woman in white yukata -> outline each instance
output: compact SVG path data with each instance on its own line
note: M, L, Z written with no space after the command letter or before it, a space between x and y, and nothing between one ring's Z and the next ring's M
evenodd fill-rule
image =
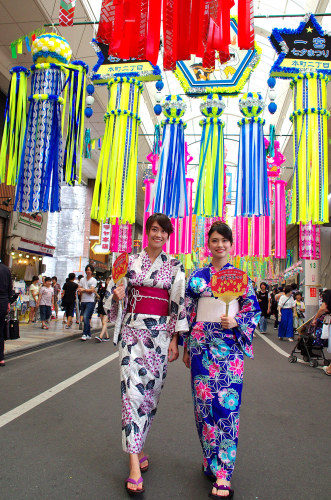
M129 454L130 472L129 477L125 482L126 489L131 496L141 494L144 490L141 473L146 472L149 466L149 461L144 452L145 441L157 410L157 406L167 371L167 363L178 359L178 340L179 332L189 331L184 303L185 291L185 272L181 263L165 253L162 249L173 230L170 219L166 215L157 213L149 217L146 223L146 232L148 236L148 246L139 254L129 256L128 272L126 276L127 286L110 283L108 289L108 298L105 303L105 308L109 310L110 321L116 321L114 339L115 345L119 340L122 408L122 440L123 450ZM123 301L123 311L121 315L121 301ZM120 332L118 339L116 332Z

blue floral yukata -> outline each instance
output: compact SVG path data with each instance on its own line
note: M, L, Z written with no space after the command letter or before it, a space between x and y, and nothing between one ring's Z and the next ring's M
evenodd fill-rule
M121 381L122 419L122 442L123 450L128 453L140 453L143 449L149 431L157 410L157 406L167 373L168 353L169 344L173 335L178 332L188 331L188 327L185 309L185 272L181 263L162 251L153 263L144 249L141 253L130 256L127 277L126 295L123 301L123 307L112 299L113 292L116 286L113 281L109 282L104 306L108 313L110 320L115 322L114 343L119 342L119 354ZM169 301L169 307L168 316L161 316L128 312L129 298L128 293L133 286L160 288L168 291Z
M230 481L234 468L237 450L239 427L239 418L244 366L244 354L253 359L252 339L255 328L259 321L261 312L250 278L244 294L238 299L239 303L235 317L239 327L231 329L223 329L220 322L197 322L197 312L199 299L203 297L213 297L210 286L211 276L217 271L210 265L193 272L190 277L186 292L186 306L190 328L190 334L183 340L190 353L192 390L196 425L203 451L203 462L205 473L214 475L218 478ZM221 269L234 269L233 265L227 264Z

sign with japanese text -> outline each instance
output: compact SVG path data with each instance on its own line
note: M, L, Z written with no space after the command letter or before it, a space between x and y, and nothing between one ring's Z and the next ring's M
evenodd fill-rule
M297 74L307 72L321 72L327 74L331 74L331 36L323 30L313 15L311 15L301 22L297 30L274 28L269 39L274 48L279 55L270 72L271 76L286 78L291 78Z
M92 250L94 254L100 254L98 255L104 254L102 255L110 254L111 229L111 224L107 223L100 223L100 232L99 241L92 246Z
M119 255L119 256L115 261L112 268L112 277L115 283L119 282L122 278L124 278L127 272L129 260L129 257L127 253L123 253Z
M212 276L210 285L214 296L222 299L222 301L228 304L232 301L244 294L248 284L248 277L246 273L238 269L227 269L219 271Z
M310 297L314 298L317 297L317 289L315 287L311 287L310 290Z

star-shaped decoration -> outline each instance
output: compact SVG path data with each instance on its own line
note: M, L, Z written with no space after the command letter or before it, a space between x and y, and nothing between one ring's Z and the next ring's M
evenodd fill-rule
M297 29L282 29L274 28L269 39L278 56L270 72L271 76L286 78L293 78L296 74L308 72L320 72L326 74L331 74L331 36L326 33L311 13L300 24Z

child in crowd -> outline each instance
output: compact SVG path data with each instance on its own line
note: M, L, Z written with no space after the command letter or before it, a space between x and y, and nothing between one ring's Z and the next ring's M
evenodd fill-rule
M305 305L302 299L302 293L298 291L295 295L295 299L294 318L293 323L294 329L296 329L301 326L304 322L305 314Z
M37 305L40 309L40 314L42 325L42 329L48 329L47 323L51 315L52 307L54 304L54 290L51 285L52 281L50 277L45 277L44 284L40 289L39 294Z

